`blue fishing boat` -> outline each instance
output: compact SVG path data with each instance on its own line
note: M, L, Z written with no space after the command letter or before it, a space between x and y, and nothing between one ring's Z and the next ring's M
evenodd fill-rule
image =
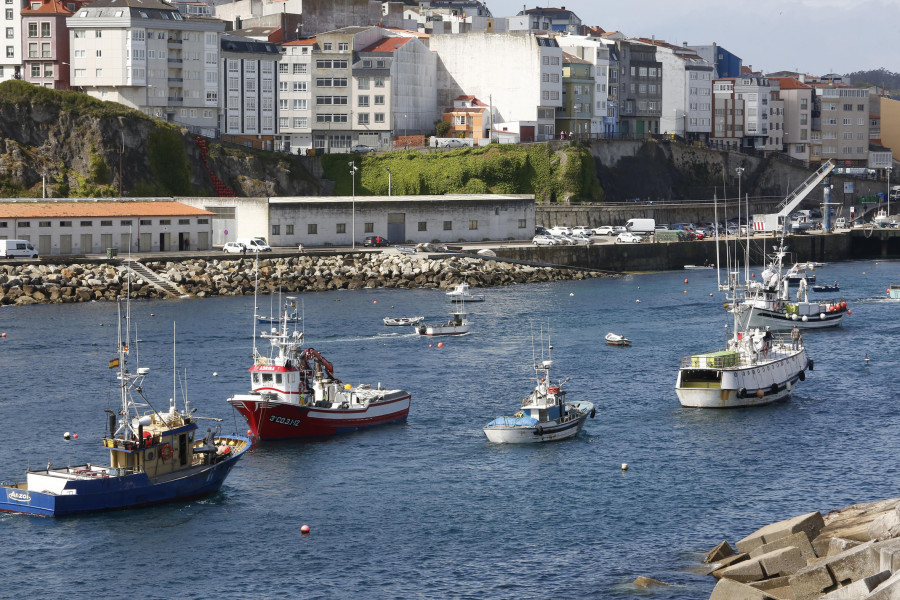
M23 482L0 484L0 510L52 517L138 507L200 497L217 492L232 468L251 444L248 438L237 435L218 435L218 426L207 428L206 435L199 434L198 420L186 399L183 412L176 409L174 398L165 412L156 409L143 394L143 383L150 369L136 366L131 370L128 337L129 315L123 324L121 301L119 307L118 356L108 364L111 369L116 368L121 397L121 410L114 412L108 409L107 428L102 443L109 453L109 465L84 464L55 468L49 463L45 469L27 470Z

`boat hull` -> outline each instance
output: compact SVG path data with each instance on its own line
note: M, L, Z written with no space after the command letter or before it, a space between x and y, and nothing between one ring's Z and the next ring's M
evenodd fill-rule
M578 413L577 417L564 422L554 421L540 422L533 426L509 424L487 425L483 430L488 440L494 443L509 443L513 444L536 443L565 440L576 436L582 429L588 417L594 415L594 406L592 402L580 401L567 405L575 408Z
M189 500L210 495L218 491L232 468L250 445L246 438L234 436L233 440L239 441L242 449L221 461L210 465L200 465L177 471L169 475L151 479L144 472L105 476L101 473L90 477L86 476L63 480L44 471L31 473L43 491L36 491L22 487L0 486L0 511L23 513L41 516L58 517L96 512L129 509L170 502ZM54 484L60 487L53 493L48 493L46 489ZM73 473L77 468L67 469ZM59 473L55 469L49 473Z
M819 329L840 326L846 311L830 312L808 315L794 319L792 315L777 311L753 306L745 310L741 316L741 324L745 330L753 328L763 328L768 327L773 330L791 330L795 325L800 329Z
M469 327L466 325L451 326L420 326L416 329L418 334L431 337L439 336L458 335L462 335L469 332Z
M789 399L796 383L805 379L805 371L810 365L804 349L794 352L783 358L745 367L725 368L681 368L676 383L676 393L682 406L690 408L733 408L765 405Z
M303 406L294 403L274 402L263 400L258 397L235 397L227 400L247 421L252 435L261 440L277 440L326 437L353 432L373 427L406 421L409 412L411 400L410 394L403 392L388 396L385 400L373 403L361 409L351 408L350 409L317 407L309 405Z

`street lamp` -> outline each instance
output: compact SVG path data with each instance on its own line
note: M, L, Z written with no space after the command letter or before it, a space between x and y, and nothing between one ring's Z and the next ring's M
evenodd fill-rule
M888 166L886 169L887 173L887 216L890 220L890 208L891 180L891 176L892 166Z
M352 180L352 204L351 223L352 249L355 249L355 173L359 170L355 165L355 161L351 161L347 164L350 166L350 172Z
M389 187L388 191L389 193L389 197L392 195L391 190L391 170L389 167L385 167L386 172L387 170L389 182Z

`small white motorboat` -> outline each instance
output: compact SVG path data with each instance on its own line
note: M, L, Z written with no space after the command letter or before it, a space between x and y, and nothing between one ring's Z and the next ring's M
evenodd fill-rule
M445 323L434 325L429 325L422 323L415 325L416 332L420 335L428 336L459 335L467 334L469 331L469 326L467 320L467 313L463 307L460 299L454 302L460 302L459 308L450 313L450 319Z
M415 246L410 246L398 245L394 247L397 251L403 254L416 254L420 250Z
M481 302L485 300L485 296L482 294L472 294L468 283L464 282L458 284L451 290L445 293L452 300L458 300L464 302Z
M686 270L708 269L712 269L714 267L711 265L699 265L687 264L682 267Z
M419 324L424 320L424 316L418 316L414 317L384 317L383 320L385 326L407 326Z
M608 345L619 346L631 346L632 341L624 336L610 332L606 334L605 339Z

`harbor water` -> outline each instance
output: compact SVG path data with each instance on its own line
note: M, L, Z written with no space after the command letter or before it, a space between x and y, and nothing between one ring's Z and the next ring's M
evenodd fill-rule
M900 496L895 450L900 443L895 381L900 352L900 302L886 299L886 287L900 281L900 261L833 263L815 270L819 283L840 282L842 296L853 311L840 328L803 334L815 367L788 402L761 408L718 411L681 408L673 389L681 357L723 348L729 319L712 270L653 273L581 281L485 289L484 303L469 305L472 334L444 339L419 338L410 328L384 327L382 317L426 315L426 322L445 320L451 308L442 291L385 289L302 294L306 344L322 352L343 382L402 387L413 393L408 422L315 442L260 444L246 454L215 497L142 509L57 520L0 513L4 553L0 597L90 597L102 589L123 597L176 598L707 598L716 582L699 568L704 553L724 539L733 542L767 523L815 510L826 512L854 503ZM25 468L107 461L100 443L108 409L117 408L116 372L106 367L115 354L116 307L110 303L0 307L0 447L0 480L19 481ZM158 409L186 393L198 415L221 417L224 431L246 432L246 425L224 400L249 389L253 296L132 303L141 366L151 367L144 393ZM566 379L570 399L593 401L598 412L574 441L507 447L488 443L480 428L496 416L513 413L533 386L532 347L540 355L540 329L549 323L555 376ZM670 584L652 591L635 590L630 583L641 574ZM632 338L633 347L608 347L602 337L610 331ZM176 328L178 385L173 385L173 321ZM259 297L260 312L269 314L270 297ZM79 436L66 443L66 430Z

